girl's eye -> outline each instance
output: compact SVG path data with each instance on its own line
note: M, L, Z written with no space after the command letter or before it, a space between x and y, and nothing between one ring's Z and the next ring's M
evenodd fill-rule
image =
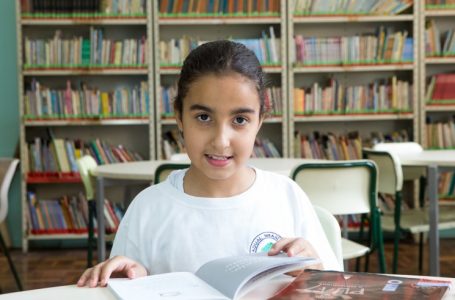
M238 125L245 125L247 123L247 119L243 117L237 117L234 119L234 123Z
M209 115L205 114L201 114L197 116L197 119L200 121L205 122L210 121L210 119Z

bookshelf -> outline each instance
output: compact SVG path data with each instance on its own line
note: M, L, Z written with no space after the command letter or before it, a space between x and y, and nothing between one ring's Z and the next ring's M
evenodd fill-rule
M121 144L140 154L145 159L162 159L177 149L166 146L166 139L178 140L174 132L177 128L170 101L186 51L200 41L227 38L252 43L259 41L270 46L264 55L263 64L270 85L271 112L259 134L261 142L270 141L277 149L281 157L302 157L302 138L322 138L324 143L333 139L335 144L345 143L344 154L335 158L357 158L360 147L378 139L388 138L418 141L427 146L427 117L437 122L450 119L455 113L455 104L434 105L426 103L425 96L431 77L440 73L455 73L455 55L425 55L425 23L433 19L443 32L454 28L455 7L427 7L423 1L402 1L405 5L397 15L379 11L374 13L357 10L309 11L304 4L313 1L207 1L214 6L203 7L204 1L130 1L147 4L144 13L106 13L74 10L70 12L61 7L55 12L21 13L21 6L33 1L22 0L17 10L19 90L21 150L22 167L23 249L27 251L29 240L53 239L58 240L86 237L76 233L44 235L31 234L27 219L27 191L33 189L39 197L54 197L63 193L77 193L83 189L77 173L30 173L29 146L37 137L47 139L50 131L58 138L71 140L82 139L89 141L100 138L114 145ZM135 39L137 44L146 39L148 62L120 64L109 62L88 63L82 59L78 64L31 65L25 55L30 46L25 46L25 37L28 41L78 38L89 39L98 29L102 29L102 39L109 40ZM57 94L67 90L69 80L72 92L82 89L92 92L107 93L119 89L118 93L138 87L138 95L148 95L148 109L119 111L103 110L96 114L90 111L79 111L73 114L63 113L46 114L43 104L39 110L28 102L27 94L33 82L37 82L42 90ZM339 102L336 107L333 100L321 105L323 92L331 94L336 88L364 99L360 106L355 102ZM381 32L402 40L402 45L385 56L387 48L383 45L382 56L372 56L371 49L377 49ZM295 41L296 36L308 45L318 45L321 56L297 56ZM296 105L295 88L308 94L308 107ZM350 44L338 52L347 56L334 57L332 48ZM274 35L276 56L271 55L270 47ZM185 6L179 7L179 3L192 3L194 7ZM361 58L359 45L365 45ZM111 1L92 1L103 5ZM140 89L142 83L147 84L147 90ZM117 188L113 193L121 195ZM295 131L301 134L296 139ZM257 155L268 155L264 151Z
M455 82L455 65L455 37L452 35L455 30L455 6L439 4L440 1L428 0L422 3L421 26L421 38L422 42L420 51L421 55L421 75L420 80L421 114L420 124L422 133L421 138L424 147L433 149L448 148L455 148L455 131L453 128L453 124L455 116L455 93L452 86Z
M275 0L264 2L262 7L252 7L253 0L244 5L237 1L213 1L213 7L210 3L202 9L203 1L193 1L194 6L199 6L199 12L195 12L191 7L182 8L170 7L166 5L173 1L154 1L154 17L155 23L154 30L155 60L155 103L156 135L157 139L156 152L158 158L169 158L171 154L182 150L175 132L177 128L170 100L175 93L173 89L177 81L181 65L188 50L200 41L228 38L244 42L252 51L266 53L263 58L259 58L273 89L274 101L278 107L266 120L259 134L262 143L268 140L276 147L281 157L288 157L287 124L287 107L285 100L287 86L286 63L287 59L286 52L286 1ZM169 147L175 140L178 147ZM262 43L262 48L257 48L257 42ZM277 52L275 58L269 52ZM175 57L175 52L181 53L179 57ZM267 155L262 151L258 156ZM161 92L166 89L166 96Z
M52 240L79 239L87 237L86 231L68 222L56 225L54 217L67 217L67 213L76 219L76 212L72 210L63 210L48 218L43 211L41 216L29 206L29 192L33 190L35 198L46 203L53 203L54 199L62 199L63 195L74 197L84 191L77 170L63 171L62 167L56 170L47 170L43 165L48 162L43 146L50 140L49 149L58 139L78 151L77 141L87 145L98 142L100 163L107 163L138 154L144 159L155 158L155 143L152 100L154 87L152 53L152 10L147 1L83 1L78 2L60 1L51 2L22 0L16 8L19 82L20 139L22 176L22 213L23 251L27 251L31 240ZM110 199L115 199L115 194L123 194L115 187ZM55 158L60 167L60 157L55 149ZM37 166L37 157L42 160ZM68 161L70 150L66 150ZM36 219L32 219L33 211Z
M337 7L330 11L316 5L316 1L306 1L294 0L288 2L288 50L289 64L288 73L289 125L288 136L290 153L292 157L361 159L361 147L370 144L372 139L383 139L382 134L397 135L398 139L419 140L418 113L418 64L417 57L418 43L417 39L419 27L418 16L419 11L410 3L397 14L381 11L374 13ZM328 149L330 144L339 149L346 148L334 156ZM391 50L386 48L393 44ZM342 3L335 2L335 6Z
M420 109L421 113L420 120L421 144L428 149L455 149L455 93L454 89L455 79L455 7L454 3L431 0L427 0L421 2L420 27L421 42L420 49L420 59L422 63L420 67ZM443 172L440 174L439 193L441 203L448 203L452 205L455 198L455 172Z

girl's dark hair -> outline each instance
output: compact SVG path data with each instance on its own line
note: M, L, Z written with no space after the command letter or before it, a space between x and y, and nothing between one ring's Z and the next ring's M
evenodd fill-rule
M265 80L263 71L259 61L255 54L243 44L227 40L219 40L202 44L189 53L184 62L178 82L178 89L174 104L174 109L181 114L183 109L183 101L188 91L191 84L199 78L208 74L223 75L231 72L235 72L249 79L254 83L260 99L260 113L262 116L265 112Z

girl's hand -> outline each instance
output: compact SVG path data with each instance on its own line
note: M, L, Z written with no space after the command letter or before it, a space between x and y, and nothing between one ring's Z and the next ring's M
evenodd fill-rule
M131 279L145 276L147 275L147 271L144 266L127 257L123 256L116 256L96 265L95 266L84 271L84 272L78 281L76 286L82 287L87 285L89 287L103 286L103 287L107 285L107 281L113 274L117 277L126 277Z
M295 256L306 257L310 257L319 259L319 256L311 244L306 240L302 238L283 238L276 242L267 254L271 256L279 254L280 252L284 252L290 257ZM323 266L321 262L316 264L304 267L310 269L317 269L322 270ZM302 271L289 272L288 275L294 276L298 276Z

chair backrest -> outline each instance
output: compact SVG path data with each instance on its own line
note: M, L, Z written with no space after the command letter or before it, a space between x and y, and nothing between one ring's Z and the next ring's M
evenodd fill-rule
M164 163L160 165L159 165L157 169L155 170L154 179L154 184L156 184L165 180L171 172L175 170L188 168L191 165L188 163Z
M398 156L400 155L413 154L417 154L423 151L423 147L419 144L415 142L391 142L389 143L378 143L373 146L373 150L383 151L387 151L394 154ZM403 180L411 180L418 179L422 176L425 176L426 168L424 167L415 166L402 168L403 176Z
M341 230L338 222L336 218L327 210L314 204L314 208L325 234L334 253L341 268L343 268L342 241L341 243Z
M91 171L97 167L97 163L95 159L91 156L89 155L85 155L77 160L77 164L82 182L85 190L87 200L94 200L95 198L95 191L94 186L95 186L93 177L91 175Z
M4 221L7 215L8 209L8 194L13 177L19 163L19 159L9 158L0 158L0 180L1 184L0 189L0 224Z
M375 162L378 168L378 192L385 193L393 195L397 192L402 190L403 184L403 172L401 164L399 159L395 153L387 151L383 151L368 149L363 149L363 154L364 158L371 160Z
M330 212L335 215L356 214L369 213L372 208L376 208L377 196L377 170L374 162L367 160L357 160L353 161L343 161L312 163L304 163L295 168L292 173L292 179L298 183L308 196L313 205L317 205L326 209Z

